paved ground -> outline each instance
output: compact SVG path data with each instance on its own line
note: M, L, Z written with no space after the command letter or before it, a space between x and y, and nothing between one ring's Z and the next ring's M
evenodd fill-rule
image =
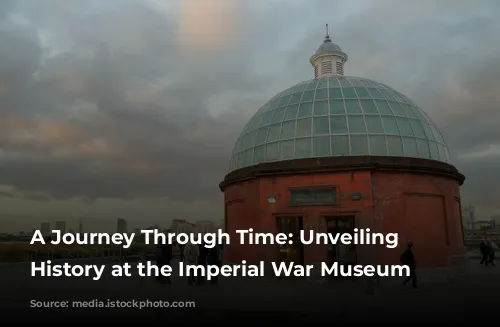
M95 282L90 278L54 278L30 277L30 265L19 264L0 268L0 308L9 312L4 317L12 316L9 321L43 320L47 310L30 308L30 300L49 301L106 300L194 301L197 308L181 309L103 309L99 311L87 309L55 309L49 312L51 319L68 315L73 319L94 321L99 313L99 319L109 318L114 321L120 319L145 321L163 319L184 321L202 319L206 321L226 319L242 319L246 322L274 319L278 322L297 321L319 322L327 320L368 322L379 321L400 321L403 315L413 321L431 321L441 320L448 323L460 313L459 321L476 322L483 317L476 317L476 310L469 307L484 300L485 306L493 306L500 293L500 268L480 266L474 259L470 264L468 278L452 282L422 283L418 289L403 288L398 284L383 283L376 286L374 294L368 295L364 280L344 281L310 282L303 280L268 278L222 278L218 285L188 286L186 277L172 276L172 285L160 285L153 278L127 277L113 277L105 273L101 280ZM102 260L95 260L96 264L103 264ZM95 263L87 260L86 264Z

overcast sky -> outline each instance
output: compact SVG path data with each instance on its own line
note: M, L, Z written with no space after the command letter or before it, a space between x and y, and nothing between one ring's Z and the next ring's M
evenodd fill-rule
M468 177L462 191L464 202L474 204L484 217L500 212L500 0L461 1L309 0L178 0L105 0L0 0L0 230L14 231L39 227L41 221L67 220L74 228L80 217L89 228L114 228L117 216L127 218L131 227L146 227L156 222L168 226L172 217L219 220L223 218L223 198L218 186L227 171L229 157L234 141L247 120L273 95L298 82L312 78L313 74L308 59L324 39L324 23L331 25L331 37L350 56L345 68L346 75L367 77L388 85L407 95L427 112L442 131L452 154L453 164Z

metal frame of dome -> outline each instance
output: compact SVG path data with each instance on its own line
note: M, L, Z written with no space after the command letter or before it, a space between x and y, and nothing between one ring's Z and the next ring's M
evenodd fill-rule
M262 163L298 159L343 156L379 156L420 158L450 163L449 151L441 134L427 114L404 95L385 85L365 78L344 76L331 74L300 83L278 94L260 108L247 124L238 138L233 149L230 162L230 172L242 168Z

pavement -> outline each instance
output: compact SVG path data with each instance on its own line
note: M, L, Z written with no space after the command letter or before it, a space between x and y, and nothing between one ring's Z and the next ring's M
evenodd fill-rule
M72 261L71 264L106 264L106 270L102 279L95 281L90 277L31 277L30 265L17 265L3 266L0 270L0 308L6 312L2 321L12 322L41 321L67 316L78 321L119 320L147 322L164 320L184 322L193 321L217 321L233 319L249 323L266 321L287 322L323 322L332 320L346 322L400 322L403 318L421 322L451 321L464 322L479 322L475 311L470 309L471 304L477 303L477 299L485 299L486 305L493 305L500 289L500 268L482 266L473 258L468 268L469 273L467 278L454 281L421 283L418 289L403 288L400 283L390 283L382 282L374 286L374 292L369 292L365 280L321 280L312 282L302 279L267 277L250 278L238 277L222 277L217 285L187 286L187 277L179 277L175 269L170 284L159 284L153 277L113 277L109 273L113 264L109 259L87 259L80 261ZM32 300L41 301L85 301L132 301L187 301L194 304L195 308L105 308L101 309L63 308L52 309L42 308L29 308Z

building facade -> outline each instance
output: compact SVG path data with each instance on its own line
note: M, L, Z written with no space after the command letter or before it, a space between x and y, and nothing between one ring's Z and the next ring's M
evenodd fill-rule
M475 227L475 207L471 205L467 205L462 207L462 218L463 226L468 229L474 229Z
M207 233L212 233L216 231L216 227L214 222L206 220L207 221L197 221L196 223L195 232L198 233L204 234Z
M66 222L64 221L56 221L55 224L55 229L61 231L61 233L65 233L66 231Z
M49 222L43 222L42 224L41 222L41 227L40 231L43 236L50 236L52 233L51 227L51 223Z
M462 266L467 261L464 243L459 188L465 178L451 165L448 149L441 134L424 111L404 95L383 84L363 78L344 76L344 65L348 57L327 35L323 43L309 61L314 69L314 79L296 85L278 94L257 111L245 127L235 144L230 161L230 169L220 186L225 195L225 228L232 240L238 238L234 230L253 228L254 232L282 232L295 235L299 230L335 233L354 233L356 228L379 233L398 233L400 246L394 250L381 245L345 246L341 244L297 245L302 263L311 264L328 261L355 264L399 264L399 258L407 243L412 241L420 268L425 268ZM226 260L237 262L280 261L282 251L279 245L242 245L232 241L225 249Z
M127 234L128 232L128 223L126 219L122 218L118 218L117 221L117 233L123 233Z
M170 231L175 233L179 233L182 228L183 224L186 223L186 220L174 219L173 219L171 223Z

